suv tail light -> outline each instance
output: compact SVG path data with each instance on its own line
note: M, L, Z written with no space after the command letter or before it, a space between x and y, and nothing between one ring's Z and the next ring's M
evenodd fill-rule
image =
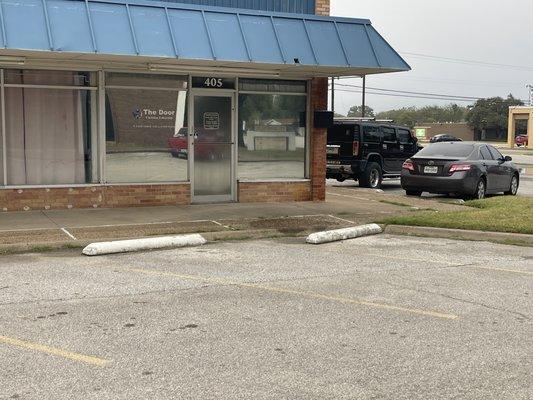
M471 169L471 165L469 164L453 164L450 168L449 172L452 173L460 171L468 171Z
M358 156L359 152L359 142L357 141L353 141L353 156Z
M405 161L402 166L402 169L405 169L410 171L414 171L414 165L412 161Z

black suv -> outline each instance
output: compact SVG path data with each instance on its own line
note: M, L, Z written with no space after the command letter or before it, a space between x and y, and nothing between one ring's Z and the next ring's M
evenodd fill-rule
M334 120L333 126L328 129L327 162L327 177L343 181L350 178L358 180L361 187L380 188L383 178L400 177L403 162L418 152L419 148L416 137L413 136L409 128L375 121L363 121L344 119Z

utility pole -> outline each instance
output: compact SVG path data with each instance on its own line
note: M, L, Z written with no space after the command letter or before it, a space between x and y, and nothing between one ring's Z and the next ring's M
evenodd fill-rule
M362 88L362 109L361 114L363 118L365 117L366 101L366 75L363 75L362 77L363 81Z
M333 114L335 111L335 77L332 77L331 88L332 88L331 97L331 101L332 105L331 107Z
M533 107L533 85L529 84L525 86L528 88L529 92L529 106L532 107Z

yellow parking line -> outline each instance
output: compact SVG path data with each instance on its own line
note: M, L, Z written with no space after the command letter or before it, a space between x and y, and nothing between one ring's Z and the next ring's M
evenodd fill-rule
M458 319L457 315L430 310L403 307L383 303L379 303L335 295L323 294L315 292L296 290L251 283L242 283L225 279L206 277L191 275L176 274L176 273L134 268L122 268L123 271L140 273L150 275L175 277L180 279L198 281L206 283L217 284L281 293L313 298L358 305L387 310L420 315L450 320Z
M466 265L451 262L440 260L431 259L411 258L412 257L407 258L392 256L385 255L381 254L365 254L375 257L411 262L420 262L438 264L442 264L453 267L464 268L470 268L481 269L499 272L513 273L518 274L524 275L533 276L533 271L527 271L511 269L485 266Z
M517 274L533 276L533 271L525 271L510 269L493 267L479 266L472 265L468 265L463 267L490 270L500 272L512 273Z
M40 352L76 361L100 367L108 363L108 361L103 359L72 352L41 344L0 335L0 342L5 344Z

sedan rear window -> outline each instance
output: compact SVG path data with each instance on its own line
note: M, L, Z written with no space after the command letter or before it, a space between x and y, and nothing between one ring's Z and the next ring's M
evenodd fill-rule
M470 144L462 144L455 142L450 143L438 143L432 144L426 147L419 152L416 156L419 157L458 157L460 158L467 157L474 151L474 146Z

